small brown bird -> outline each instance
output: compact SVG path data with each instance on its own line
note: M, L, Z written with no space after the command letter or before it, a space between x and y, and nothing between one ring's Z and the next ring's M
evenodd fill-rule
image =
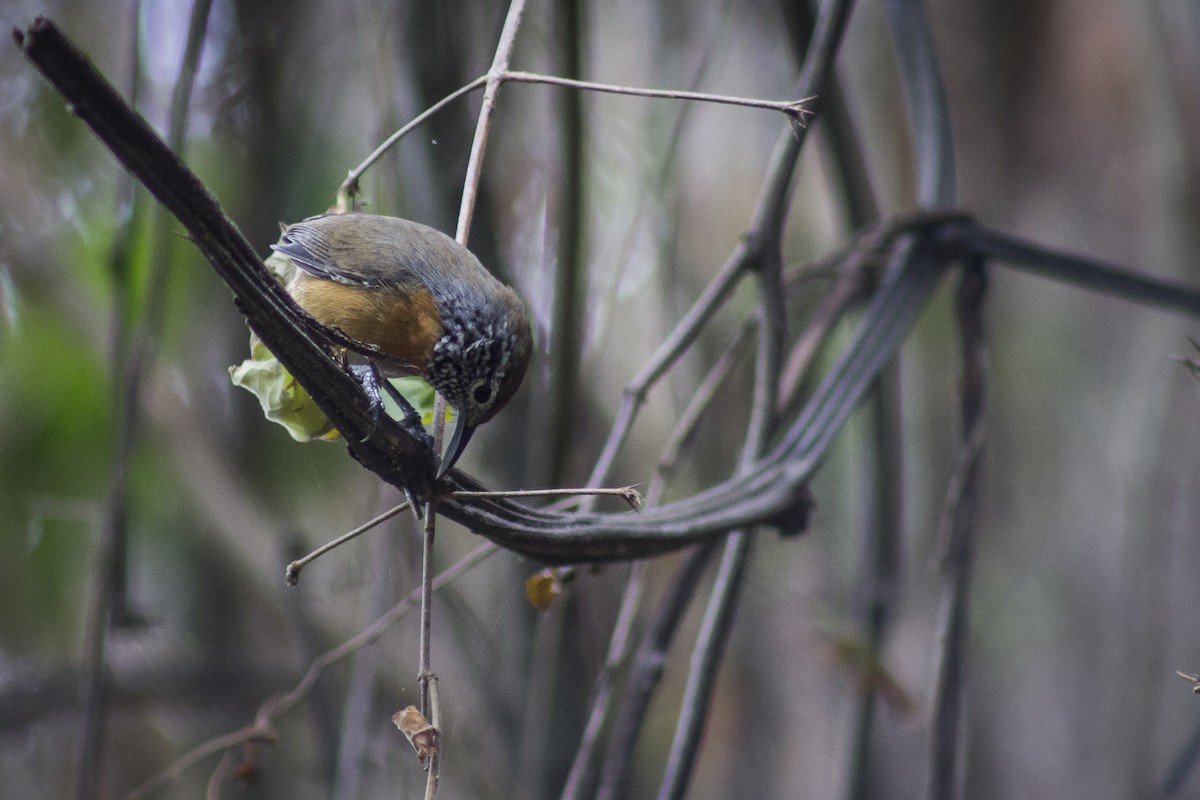
M443 475L461 455L477 426L489 420L508 402L521 384L532 350L531 330L523 304L515 292L492 276L469 250L436 229L400 218L356 213L315 216L287 227L272 249L289 258L295 268L285 277L287 290L313 318L379 350L379 355L354 368L378 404L378 376L422 376L457 411L455 424L438 476Z

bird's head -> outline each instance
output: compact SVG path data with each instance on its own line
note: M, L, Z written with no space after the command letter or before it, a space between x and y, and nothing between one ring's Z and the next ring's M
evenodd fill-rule
M440 478L458 460L477 427L491 419L514 395L523 380L532 350L532 333L523 305L512 290L501 286L502 291L492 296L485 306L454 308L443 322L444 334L435 344L426 376L431 384L455 410L456 418L439 473Z

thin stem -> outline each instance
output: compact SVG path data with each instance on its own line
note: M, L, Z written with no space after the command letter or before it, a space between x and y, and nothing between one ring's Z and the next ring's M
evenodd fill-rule
M455 499L479 499L503 497L507 498L524 497L560 497L605 496L619 497L627 502L634 510L640 510L642 506L642 498L635 486L612 488L571 488L493 491L475 491L455 490L446 495Z
M433 497L428 504L424 530L422 566L421 609L418 682L420 689L420 709L428 718L430 714L430 682L436 680L431 668L432 560L436 528L437 500ZM485 89L483 101L468 164L456 236L458 242L466 246L482 171L482 165L494 112L499 81L489 76ZM524 6L524 0L512 0L497 48L493 64L493 72L504 71L511 55ZM441 454L445 412L445 399L439 394L435 402L434 417L434 450Z
M587 482L589 486L597 486L606 482L618 453L623 446L649 390L678 360L695 342L698 333L721 307L744 277L748 268L757 255L749 245L747 239L743 239L715 277L706 287L689 310L658 348L645 365L624 390L622 403L607 440ZM772 170L791 169L791 163L784 164L777 160L773 164Z
M804 381L814 362L820 347L827 339L834 326L851 305L865 294L869 267L873 265L879 254L857 246L838 270L834 285L824 296L811 316L805 329L792 345L783 365L778 390L777 409L781 414L796 400Z
M701 419L717 397L717 392L731 372L745 357L753 327L746 323L728 343L694 391L688 403L662 449L647 491L647 497L656 499L660 496L667 478L674 470L679 461L683 449L692 438Z
M431 666L432 566L432 558L436 527L436 500L430 500L425 522L422 555L422 569L419 659L418 683L420 688L420 707L423 714L430 716L429 695L429 683L435 679Z
M586 726L561 795L561 800L575 800L583 793L583 787L600 744L600 733L611 714L618 670L628 658L632 642L630 635L633 620L641 603L643 591L643 562L635 561L632 565L611 637L605 664L597 681L597 687ZM658 503L665 481L665 474L675 462L683 446L691 437L702 415L716 395L716 390L728 375L733 365L740 361L751 329L747 325L731 342L705 377L671 434L661 456L647 494L646 504L651 507Z
M962 437L948 491L941 527L941 538L946 548L942 568L944 581L942 618L938 635L939 646L931 715L931 733L927 783L924 795L928 800L951 800L961 796L961 724L963 717L965 663L969 618L968 612L974 555L974 542L984 428L984 411L986 376L985 349L982 314L986 282L985 268L981 259L964 264L958 295L958 313L963 366L961 408Z
M724 551L692 654L688 679L672 745L658 795L659 800L677 800L684 797L699 746L704 719L707 715L711 693L725 645L732 626L733 614L748 559L752 538L749 531L736 531L727 537Z
M797 124L802 125L810 112L802 105L815 99L808 97L796 100L778 101L707 93L695 91L650 89L593 82L548 75L506 70L501 79L508 81L553 85L592 91L630 96L696 101L768 110L782 113Z
M433 551L436 531L437 501L435 496L428 501L423 529L421 577L421 599L419 633L419 658L418 679L421 712L428 720L431 712L429 704L429 685L435 679L431 666ZM446 400L437 393L434 404L433 436L435 452L441 453L444 431Z
M468 162L460 211L456 232L456 239L465 246L469 235L477 193L482 174L482 166L495 109L497 93L503 81L502 76L508 65L525 6L525 0L513 0L510 4L494 57L492 67L487 76L480 113Z
M625 784L632 763L638 736L651 700L667 663L667 653L706 566L719 543L712 539L701 544L691 550L677 569L662 597L654 616L642 637L632 660L624 696L616 714L610 739L611 744L602 767L596 800L613 800L629 796Z
M902 461L901 438L900 373L898 360L893 360L879 376L872 408L871 424L873 428L871 466L867 484L869 516L863 531L860 576L860 614L870 663L881 663L883 646L897 590L902 514ZM850 757L848 763L847 800L865 800L873 795L869 779L870 740L877 706L879 684L867 674L865 678L856 709Z
M1004 264L1088 289L1114 295L1132 301L1193 316L1200 316L1200 294L1193 287L1140 274L1096 259L1046 248L972 222L953 234L961 242L960 246L966 253L973 253Z
M220 788L233 764L233 750L227 750L224 754L211 775L206 788L205 800L219 800L220 794Z
M780 229L792 186L792 173L808 128L792 128L781 135L771 160L767 179L757 202L749 234L741 240L730 258L643 368L627 386L617 418L587 485L599 485L605 482L649 389L695 341L696 336L730 295L748 269L757 266L762 256L760 237L767 231ZM814 104L814 113L819 109L820 91L832 68L833 58L849 15L851 2L838 2L822 15L814 49L801 72L798 95L809 98Z
M728 536L718 575L711 590L705 616L693 650L692 663L670 753L658 795L661 800L675 800L684 797L696 756L720 661L731 627L742 579L750 551L751 529L738 529ZM793 184L791 169L771 172L754 217L753 236L759 239L759 342L752 409L739 469L744 474L753 472L775 425L781 351L785 328L780 241ZM824 6L800 75L801 94L821 95L832 69L833 61L841 43L852 3L848 0ZM802 128L791 138L781 137L776 152L779 163L796 163L805 137ZM783 528L803 527L807 509L798 508L788 515L796 517Z
M401 139L452 102L483 87L510 82L553 85L592 91L642 97L696 101L739 106L781 112L798 125L803 125L809 112L804 106L811 98L782 101L759 99L682 90L659 90L583 81L564 77L509 70L494 65L488 74L480 76L441 99L389 136L356 167L352 169L338 191L338 207L344 211L352 210L362 176Z
M421 590L414 590L394 605L384 614L357 634L314 660L301 680L286 694L269 699L260 706L251 725L202 743L181 756L130 792L123 800L142 800L160 788L177 779L188 769L208 756L238 744L256 740L270 741L274 738L273 723L277 718L294 709L310 694L325 669L375 641L421 601ZM485 543L437 575L431 584L434 591L439 590L475 567L498 550L497 545Z
M410 507L410 503L406 501L384 512L376 517L332 541L325 544L305 556L290 563L286 568L285 579L289 586L296 586L302 569L317 558L388 520Z
M427 773L427 780L424 800L434 800L440 783L440 775L442 763L443 747L442 743L443 739L440 734L441 728L441 720L440 703L437 680L432 680L429 685L429 698L430 708L429 725L439 732L438 743L431 753Z
M764 239L758 268L759 300L757 316L759 330L755 374L749 419L741 457L742 469L747 472L765 449L773 430L777 414L776 401L780 377L783 344L787 330L782 264L783 209L790 194L790 188L781 185L778 197L780 212L764 215L765 226L756 229Z
M561 800L575 800L583 794L584 786L601 743L600 734L612 712L618 670L628 659L632 646L631 631L633 619L641 605L644 586L643 562L635 561L632 565L611 637L604 667L599 676L587 723L561 795ZM647 492L647 506L657 505L665 483L665 476L677 459L681 450L694 432L703 413L715 398L717 389L728 375L733 365L740 361L748 341L751 327L745 326L730 343L701 383L668 439Z
M448 95L426 109L388 137L357 166L349 172L348 176L338 191L338 206L347 212L352 209L362 175L369 169L392 147L402 138L452 102L486 85L489 76L485 75L479 77Z

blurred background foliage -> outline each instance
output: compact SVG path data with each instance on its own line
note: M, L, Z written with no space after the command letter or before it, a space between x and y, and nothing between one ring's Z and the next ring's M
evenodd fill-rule
M230 387L226 368L246 357L247 331L222 284L181 236L168 238L162 301L148 300L153 206L11 45L0 49L0 554L0 783L10 797L63 797L70 793L82 655L99 532L113 513L125 345L143 319L161 316L141 386L119 523L127 533L125 606L109 637L112 694L99 796L120 796L192 744L247 724L265 697L293 686L315 656L361 628L419 583L419 536L405 517L311 566L295 590L281 580L288 560L398 502L397 493L351 462L340 445L298 444L262 419L253 397ZM1172 671L1200 669L1195 609L1200 605L1200 393L1173 355L1187 355L1196 322L1000 268L991 271L989 423L969 669L966 783L973 798L1150 796L1200 719L1200 704ZM961 205L990 226L1166 278L1200 284L1200 7L1182 0L1127 4L1067 0L928 4L953 112ZM347 171L396 127L488 68L505 9L494 3L217 1L212 10L186 134L185 157L264 256L283 222L324 211ZM769 112L586 95L581 383L560 483L584 481L628 382L729 254L746 225L781 120ZM842 797L858 677L854 654L868 431L856 417L815 481L813 528L799 540L760 534L690 797ZM442 797L556 797L575 747L627 567L588 571L542 616L524 601L522 581L540 566L501 552L437 597L434 654L447 722ZM528 299L542 350L517 400L475 439L462 465L498 488L547 482L550 325L562 201L561 89L509 84L502 91L471 247ZM872 736L872 796L913 797L922 787L936 607L937 524L954 446L957 358L948 290L924 314L902 355L904 560L884 662L905 701L885 704ZM375 797L419 793L420 771L387 717L416 697L416 615L350 661L327 671L308 702L279 721L277 744L260 750L259 781L226 797ZM796 53L774 2L587 3L579 55L587 79L784 99L795 87ZM6 0L0 18L11 29L47 11L161 131L184 47L190 6L183 1L33 3ZM866 174L887 216L915 207L910 134L881 3L857 7L838 62L844 97L863 144ZM363 183L369 207L453 231L479 95L457 102L399 145ZM643 481L703 370L755 300L749 286L652 398L615 473L618 483ZM804 157L784 254L790 265L821 256L849 238L844 195L828 162L829 136L819 122ZM681 497L729 471L743 431L746 399L735 393L706 418L668 493ZM635 797L656 787L688 658L685 630L641 740ZM518 40L514 68L562 74L566 57L557 4L534 0ZM443 526L436 561L447 566L479 543L468 531ZM197 796L216 760L184 773L162 796ZM678 557L650 562L651 594Z

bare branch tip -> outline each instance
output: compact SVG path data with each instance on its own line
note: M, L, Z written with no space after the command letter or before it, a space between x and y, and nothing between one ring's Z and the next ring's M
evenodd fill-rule
M300 572L303 567L303 561L292 561L287 567L285 573L285 580L287 585L293 587L297 586Z
M637 485L624 487L621 491L621 496L631 507L635 511L643 511L645 502L643 495L637 490Z
M28 39L46 30L54 27L54 23L45 15L38 15L32 21L25 30L21 30L18 26L14 26L12 30L14 39L18 46L25 50L29 44Z

